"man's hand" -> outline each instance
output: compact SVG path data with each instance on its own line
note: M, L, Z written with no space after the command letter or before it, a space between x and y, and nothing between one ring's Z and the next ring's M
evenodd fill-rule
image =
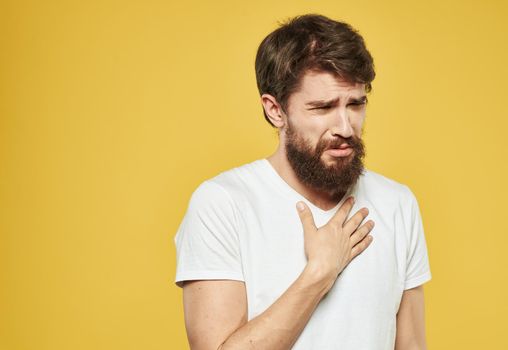
M329 277L331 282L330 289L337 277L353 258L365 250L372 241L372 236L368 234L374 226L374 222L371 220L358 227L368 214L368 208L363 208L359 210L346 222L345 221L354 203L353 197L349 197L326 224L318 229L315 224L311 211L304 202L300 202L303 206L303 210L298 210L299 215L304 229L304 243L305 253L309 264L318 266L324 275Z

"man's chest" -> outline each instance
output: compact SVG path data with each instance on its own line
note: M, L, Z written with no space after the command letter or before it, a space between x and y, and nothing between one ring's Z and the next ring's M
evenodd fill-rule
M278 208L268 207L242 211L243 228L239 235L243 269L247 290L249 309L249 320L264 311L299 277L307 262L305 255L303 227L294 207L279 206ZM334 318L333 313L353 312L353 305L358 313L362 310L367 313L374 312L385 314L397 313L403 289L405 269L405 242L401 226L396 217L387 212L383 214L371 209L368 218L377 223L371 233L374 239L367 249L351 261L339 275L334 285L322 301L322 305L329 305L326 317ZM315 213L314 220L318 228L326 224L330 217ZM359 203L359 207L351 211L351 215L363 206Z

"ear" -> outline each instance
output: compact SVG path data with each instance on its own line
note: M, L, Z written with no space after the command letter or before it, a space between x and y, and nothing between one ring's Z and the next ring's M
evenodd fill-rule
M261 102L263 106L265 112L267 116L274 126L280 129L286 124L286 116L282 108L273 96L269 94L261 94Z

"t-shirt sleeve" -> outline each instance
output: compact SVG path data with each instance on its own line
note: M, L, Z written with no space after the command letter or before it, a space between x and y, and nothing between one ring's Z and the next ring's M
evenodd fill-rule
M179 287L183 287L183 280L208 280L223 279L244 281L238 235L238 217L237 208L228 192L219 184L206 179L195 191L191 196L186 212L174 238L177 258L175 284Z
M406 269L406 275L405 279L404 290L416 287L430 280L432 276L431 275L427 247L421 215L417 200L412 191L405 185L408 195L406 201L406 214L408 217L408 231Z

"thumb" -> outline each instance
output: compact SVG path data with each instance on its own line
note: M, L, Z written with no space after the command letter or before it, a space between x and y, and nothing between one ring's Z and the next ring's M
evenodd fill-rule
M317 230L317 228L314 222L314 220L311 212L307 205L302 201L298 201L296 207L297 205L297 210L304 229L304 233L306 234L313 231Z

